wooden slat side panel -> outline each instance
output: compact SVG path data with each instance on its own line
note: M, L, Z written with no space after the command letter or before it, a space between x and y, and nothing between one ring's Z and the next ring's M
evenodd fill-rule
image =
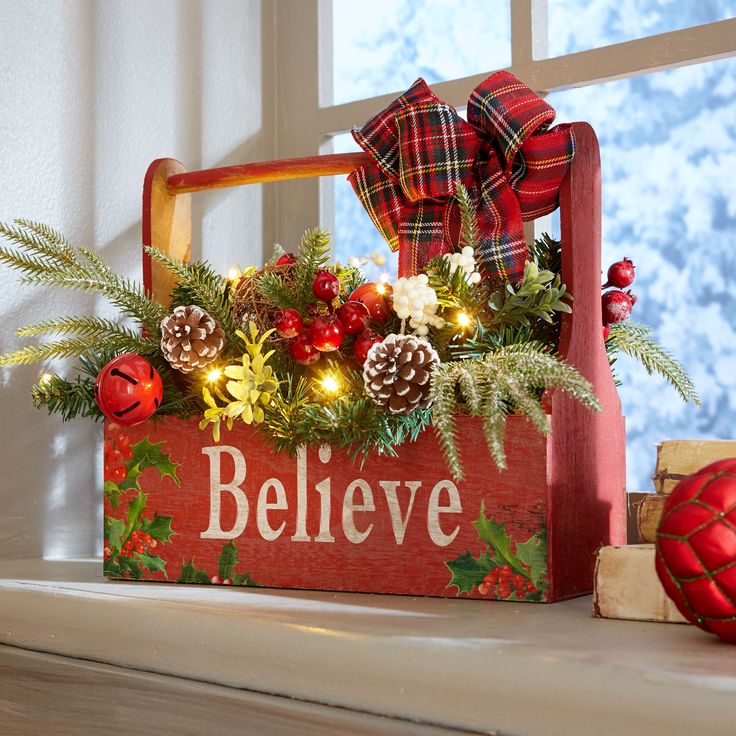
M553 420L549 474L550 564L554 581L567 581L572 587L554 592L558 598L592 591L595 551L603 545L626 543L625 452L625 431L620 402L607 359L602 335L601 290L601 187L599 146L593 129L587 123L575 123L576 155L561 188L561 218L563 249L563 279L574 296L572 315L564 315L559 350L592 384L603 411L595 414L560 392L554 392L552 399Z
M167 579L160 572L145 576L157 580L178 580L184 561L192 560L211 577L218 573L218 557L232 538L238 550L237 573L247 573L259 584L276 587L456 597L459 589L449 586L453 575L448 565L469 554L489 569L509 562L480 539L478 521L484 506L486 535L493 534L501 548L508 533L508 550L523 554L516 546L544 536L546 517L546 440L524 416L509 417L506 436L508 469L501 472L494 467L478 419L458 417L457 428L467 478L454 485L433 432L424 432L417 441L400 447L398 458L370 456L362 467L344 451L312 448L297 458L274 454L260 434L240 423L216 445L209 431L199 431L196 420L165 418L124 430L133 445L147 437L151 443L163 442L163 449L178 466L179 485L149 468L138 479L147 496L146 519L155 513L172 517L173 540L154 549L166 562ZM106 515L121 520L135 491L126 492L115 509L106 502ZM234 483L238 490L218 489ZM460 569L476 564L468 558ZM539 565L546 568L543 549ZM212 499L220 508L213 512Z

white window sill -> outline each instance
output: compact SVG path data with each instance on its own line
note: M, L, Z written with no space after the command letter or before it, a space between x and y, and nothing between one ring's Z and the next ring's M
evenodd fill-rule
M736 650L689 626L601 620L590 618L590 597L546 606L542 605L293 591L104 581L98 562L7 561L0 564L0 643L229 686L456 727L524 734L664 734L685 733L732 734L736 715Z

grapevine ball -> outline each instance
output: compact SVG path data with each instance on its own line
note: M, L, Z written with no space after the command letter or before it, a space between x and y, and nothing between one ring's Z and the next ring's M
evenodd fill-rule
M678 483L667 499L657 533L656 552L656 570L666 592L687 620L731 643L736 643L736 458L715 462Z
M154 414L160 405L163 394L162 382L159 374L145 358L133 353L117 356L105 365L98 375L95 384L95 399L104 416L124 426L133 426L143 422Z

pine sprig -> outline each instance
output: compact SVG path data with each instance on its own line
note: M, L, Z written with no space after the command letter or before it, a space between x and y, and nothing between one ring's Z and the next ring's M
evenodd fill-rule
M46 407L49 414L60 413L65 422L77 417L94 418L98 422L103 416L95 401L94 388L94 380L88 377L77 376L74 381L69 381L58 375L54 375L49 378L40 382L32 387L31 392L33 403L36 408Z
M296 254L295 279L295 296L297 304L301 307L306 305L313 301L312 286L317 271L328 266L331 254L331 239L329 231L319 228L305 231Z
M476 214L469 192L464 185L460 184L455 195L459 205L461 221L459 243L459 248L469 246L476 250L478 246L479 232Z
M145 251L153 258L170 270L177 277L177 289L191 304L196 304L219 322L226 334L227 342L232 344L236 339L232 305L227 287L227 280L221 275L216 273L208 263L202 262L191 264L186 264L176 260L154 247L146 246Z
M261 295L274 307L279 309L290 308L295 304L295 296L291 288L287 285L279 274L275 273L265 273L257 280L257 288Z
M549 430L546 415L540 404L541 392L548 387L564 391L590 409L600 410L590 384L573 367L532 345L511 345L489 353L485 357L441 364L433 373L430 391L432 422L451 471L458 481L464 477L456 441L453 417L458 401L466 403L470 415L482 417L484 432L490 451L499 469L507 467L503 443L505 416L514 411L528 415L539 431L546 435Z
M675 389L685 402L691 402L698 406L702 405L701 401L691 378L673 356L650 337L652 330L647 326L629 321L613 324L605 346L612 363L617 353L621 352L639 361L651 376L654 372L665 378Z

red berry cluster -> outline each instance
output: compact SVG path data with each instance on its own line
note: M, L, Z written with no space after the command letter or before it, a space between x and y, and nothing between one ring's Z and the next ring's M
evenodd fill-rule
M536 592L537 590L533 583L526 577L519 573L513 573L511 566L507 565L494 567L484 578L478 587L478 592L484 596L490 594L503 599L508 599L513 593L517 599L522 599L526 594Z
M234 581L230 578L223 579L218 575L214 575L210 580L211 584L216 585L232 585Z
M346 336L356 337L353 352L357 361L362 365L370 347L376 342L380 342L383 338L368 328L371 319L380 323L386 322L391 314L384 295L380 305L377 300L370 304L355 295L365 287L361 287L343 304L335 309L335 301L339 295L340 285L338 277L325 268L317 272L313 281L312 292L317 300L324 302L328 308L327 314L315 314L309 325L305 325L305 317L295 309L289 308L278 310L274 316L274 327L282 338L290 340L288 348L290 356L300 365L310 365L320 360L322 354L339 350ZM282 265L294 263L296 259L293 254L285 254L275 264Z
M134 530L122 546L120 556L132 558L134 554L145 554L148 549L154 549L157 545L157 541L151 537L151 535L141 530ZM107 560L112 556L112 548L109 541L105 539L104 548L104 559Z
M633 306L637 300L636 296L629 290L625 292L621 290L632 284L635 277L635 266L631 260L625 257L621 261L617 261L610 266L607 273L607 282L602 286L603 290L615 287L603 293L602 300L603 334L605 340L610 333L610 325L624 321L630 317Z
M122 433L120 425L113 423L108 425L107 437L104 443L104 480L120 484L125 479L127 471L124 463L132 457L132 450L130 446L130 440L128 436Z

